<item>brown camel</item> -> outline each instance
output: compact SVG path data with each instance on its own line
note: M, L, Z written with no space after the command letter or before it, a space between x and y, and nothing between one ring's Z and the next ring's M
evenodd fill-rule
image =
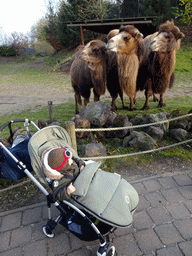
M119 34L111 38L108 43L107 46L108 49L113 51L117 53L118 63L118 68L119 82L121 90L125 92L129 97L130 101L130 110L134 110L135 109L134 104L134 97L136 90L136 81L138 72L139 64L142 58L142 48L143 36L139 31L139 30L132 25L127 25L129 26L124 26L119 29Z
M159 31L151 35L147 36L144 40L144 53L142 61L139 69L137 81L137 86L136 91L145 90L146 100L142 109L149 109L149 97L155 94L160 94L160 98L159 102L158 107L162 107L166 105L163 100L163 96L166 90L172 86L174 82L174 75L173 71L175 66L176 57L176 53L180 46L181 39L185 36L184 35L177 26L175 26L173 21L167 21L159 26ZM156 96L154 100L157 100Z
M76 113L79 113L78 103L82 109L82 104L81 95L84 99L84 105L86 106L88 105L91 91L91 88L93 88L94 97L94 101L98 101L101 95L105 94L106 72L106 67L107 51L106 44L99 40L92 40L84 47L80 54L77 55L71 66L71 71L70 69L72 86L74 89L75 95L76 109Z

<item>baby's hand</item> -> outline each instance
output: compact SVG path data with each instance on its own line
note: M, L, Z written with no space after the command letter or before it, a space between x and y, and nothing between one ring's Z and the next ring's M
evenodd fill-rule
M76 189L72 184L71 182L70 184L67 188L67 192L70 196L71 193L75 192Z

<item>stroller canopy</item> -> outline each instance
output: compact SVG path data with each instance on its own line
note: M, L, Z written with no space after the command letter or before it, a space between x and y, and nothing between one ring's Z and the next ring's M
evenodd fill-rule
M34 134L29 142L28 147L29 153L31 160L31 164L38 177L42 183L47 184L46 176L45 175L43 170L43 166L41 160L42 153L47 149L47 148L56 146L59 147L68 147L71 151L74 157L78 157L76 152L72 147L72 145L71 140L69 135L65 129L59 126L51 126L44 128Z

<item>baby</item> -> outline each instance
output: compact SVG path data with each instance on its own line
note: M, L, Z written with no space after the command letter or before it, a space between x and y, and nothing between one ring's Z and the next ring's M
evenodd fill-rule
M65 147L52 147L43 152L42 157L42 161L44 169L44 172L47 178L51 179L51 187L53 191L53 196L55 200L59 200L60 201L69 199L72 193L74 193L76 189L72 184L72 181L74 181L82 169L84 168L85 164L81 159L78 159L74 157L72 157L72 153L69 148Z

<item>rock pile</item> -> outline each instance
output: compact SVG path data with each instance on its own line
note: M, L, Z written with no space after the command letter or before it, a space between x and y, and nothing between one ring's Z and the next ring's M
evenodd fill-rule
M74 116L71 121L75 122L75 128L101 128L126 127L125 129L117 130L105 131L101 131L96 133L96 137L103 137L120 139L119 143L125 147L133 147L139 151L143 151L152 149L155 147L155 143L160 140L165 136L169 136L173 138L178 141L182 141L186 139L192 131L192 116L183 121L182 119L173 122L169 122L169 119L175 116L176 112L173 112L173 115L165 112L154 114L148 114L141 116L136 116L130 119L126 116L118 115L112 111L110 106L106 103L100 102L96 102L91 105L83 108L79 113L80 114ZM101 154L94 152L94 155L91 154L92 148L97 147L99 143L96 142L93 134L92 137L94 142L95 143L91 142L91 149L89 143L84 146L90 149L83 151L82 155L83 157L88 156L88 151L90 156L102 155ZM80 137L78 134L78 138L86 138L91 136L88 132L80 132ZM162 123L155 125L151 124L162 121ZM143 127L141 125L149 125Z

